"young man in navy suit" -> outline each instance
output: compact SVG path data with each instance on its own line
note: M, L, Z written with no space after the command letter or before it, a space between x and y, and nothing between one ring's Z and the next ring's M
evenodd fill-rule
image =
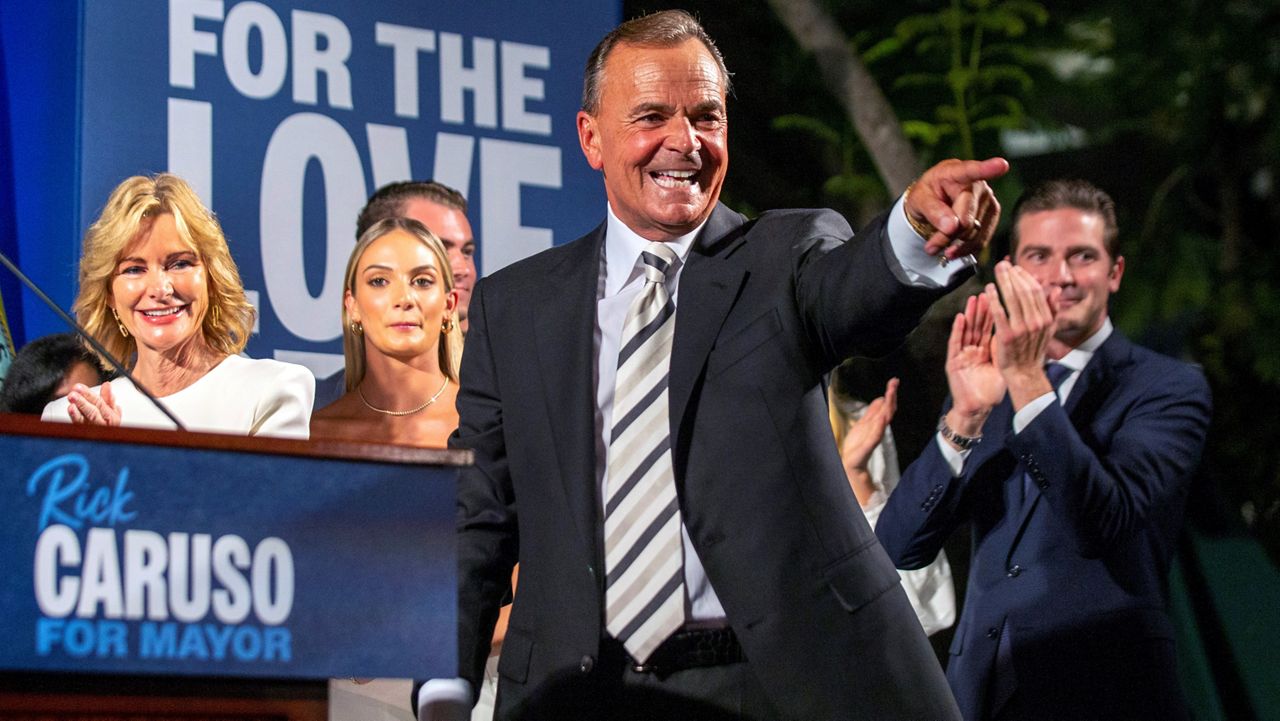
M955 317L945 367L951 392L934 443L908 468L877 525L877 534L898 568L916 568L929 562L958 523L972 521L974 551L966 595L946 674L965 719L1185 719L1177 678L1173 632L1165 610L1165 581L1212 412L1209 388L1199 369L1132 344L1110 324L1107 301L1120 287L1126 261L1118 254L1114 203L1104 192L1084 181L1052 181L1030 191L1015 206L1011 258L996 265L996 281Z

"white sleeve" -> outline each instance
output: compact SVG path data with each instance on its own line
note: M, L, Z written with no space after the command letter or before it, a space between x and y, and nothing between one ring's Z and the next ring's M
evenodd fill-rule
M1014 434L1019 433L1034 421L1039 414L1057 400L1056 392L1051 391L1036 398L1015 413L1012 423Z
M417 713L419 721L466 721L470 716L472 693L470 681L460 678L429 680L420 688L417 699Z
M315 379L309 370L302 366L285 363L274 362L280 369L270 381L255 409L252 427L247 434L251 436L269 436L302 439L309 439L309 423L315 396Z
M900 267L912 285L933 288L946 287L957 273L970 266L975 265L976 261L972 255L967 255L942 265L939 260L939 256L930 256L924 250L925 238L921 237L911 226L906 218L903 198L899 197L889 214L887 225L887 232L894 255Z

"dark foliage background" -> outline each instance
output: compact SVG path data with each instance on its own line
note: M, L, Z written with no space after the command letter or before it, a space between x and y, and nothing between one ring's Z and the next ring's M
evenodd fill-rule
M835 21L882 87L924 165L944 157L1006 155L1014 169L995 189L1007 209L1026 185L1055 175L1084 177L1107 189L1117 201L1126 274L1111 310L1118 327L1140 343L1202 365L1215 391L1215 417L1191 511L1192 522L1211 532L1250 532L1263 542L1273 562L1280 563L1280 297L1276 240L1280 209L1280 6L1277 2L997 0L945 0L884 3L865 0L816 0ZM683 3L637 0L624 2L624 17L679 6L697 14L724 54L737 89L730 103L731 157L724 201L747 214L778 207L835 207L856 225L889 204L890 197L813 59L800 49L764 0L700 0ZM856 361L845 371L860 394L873 395L890 373L903 377L901 410L893 426L906 464L929 438L945 388L940 371L948 318L975 283L942 302L905 348L881 362Z

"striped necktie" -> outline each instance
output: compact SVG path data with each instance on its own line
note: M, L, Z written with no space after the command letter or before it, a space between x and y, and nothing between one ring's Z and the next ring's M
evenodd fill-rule
M653 242L640 254L646 284L628 309L621 338L613 406L613 424L608 452L604 524L606 581L605 596L606 629L642 664L662 642L685 623L685 597L680 514L674 478L668 403L668 378L676 310L665 286L666 274L678 257L665 243Z

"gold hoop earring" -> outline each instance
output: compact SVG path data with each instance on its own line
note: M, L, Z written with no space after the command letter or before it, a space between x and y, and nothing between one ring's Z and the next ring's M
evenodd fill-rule
M443 321L441 327L443 333L448 334L453 330L454 326L454 320L452 315L448 315Z
M351 332L356 335L361 335L363 332L363 328L361 323L357 321L351 321L349 325Z
M112 307L111 311L115 319L119 331L123 337L127 338L131 335L120 319L116 310Z

